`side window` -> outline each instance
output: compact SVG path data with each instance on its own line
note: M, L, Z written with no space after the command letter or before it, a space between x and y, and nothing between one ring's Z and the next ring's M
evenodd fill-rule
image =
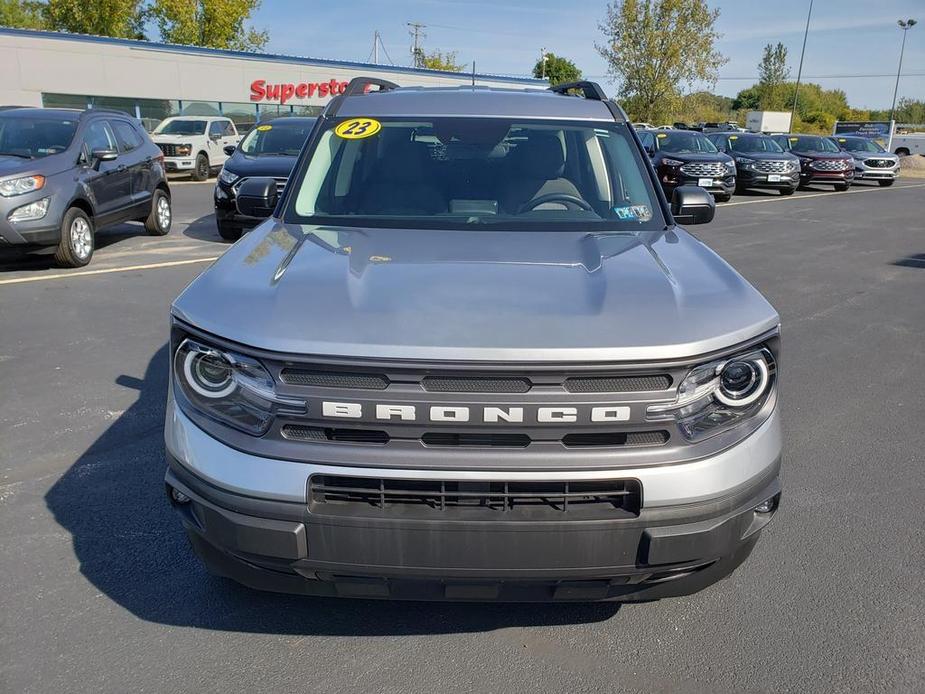
M645 149L649 150L653 149L653 137L651 133L646 132L642 134L640 139L642 144Z
M117 148L114 136L106 122L101 120L96 120L89 124L83 135L84 143L88 155L94 151L103 150L116 150Z
M237 133L233 122L229 120L225 122L224 135L227 136L235 136Z
M209 133L210 137L213 136L222 137L225 133L226 122L220 121L213 121L209 127Z
M143 143L142 138L131 124L125 121L118 120L109 122L113 129L121 151L124 152L130 152L140 147Z

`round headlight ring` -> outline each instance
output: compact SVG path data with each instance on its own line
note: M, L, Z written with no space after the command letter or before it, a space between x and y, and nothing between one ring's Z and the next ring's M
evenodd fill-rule
M233 392L237 386L233 376L233 366L217 351L208 351L190 350L183 359L183 370L186 382L193 391L205 398L216 399L225 397Z
M717 400L725 405L735 407L745 407L755 402L766 393L770 380L769 369L764 359L757 355L749 357L732 359L723 366L719 374L719 385L713 393Z

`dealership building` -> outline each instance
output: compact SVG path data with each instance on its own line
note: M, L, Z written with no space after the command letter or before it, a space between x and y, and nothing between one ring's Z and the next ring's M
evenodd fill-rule
M499 87L545 87L545 82L532 79L468 73L458 73L394 66L243 52L82 35L0 28L0 105L118 109L139 118L151 130L161 119L174 115L224 115L233 119L241 130L247 130L259 119L280 115L315 115L356 76L374 76L406 86L446 86L477 85Z

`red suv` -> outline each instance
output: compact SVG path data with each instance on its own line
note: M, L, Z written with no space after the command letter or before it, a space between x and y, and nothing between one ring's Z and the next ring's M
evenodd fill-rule
M840 191L848 190L854 178L854 163L852 157L839 149L830 139L818 135L789 134L772 136L774 140L785 150L797 156L801 162L800 187L815 183L825 183L834 184L835 190Z

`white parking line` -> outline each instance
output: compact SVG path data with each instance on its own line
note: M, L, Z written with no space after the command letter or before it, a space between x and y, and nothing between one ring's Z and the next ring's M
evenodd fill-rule
M0 280L0 285L13 284L44 281L123 272L153 269L179 266L191 264L213 262L221 256L199 258L129 266L92 270L17 278L12 279Z
M729 206L789 201L800 200L811 198L838 195L845 195L878 192L885 192L889 190L895 191L905 189L925 187L925 183L920 184L902 185L893 187L883 188L879 187L845 191L824 192L801 195L772 197L754 200L734 202L722 203L717 208L724 208Z

